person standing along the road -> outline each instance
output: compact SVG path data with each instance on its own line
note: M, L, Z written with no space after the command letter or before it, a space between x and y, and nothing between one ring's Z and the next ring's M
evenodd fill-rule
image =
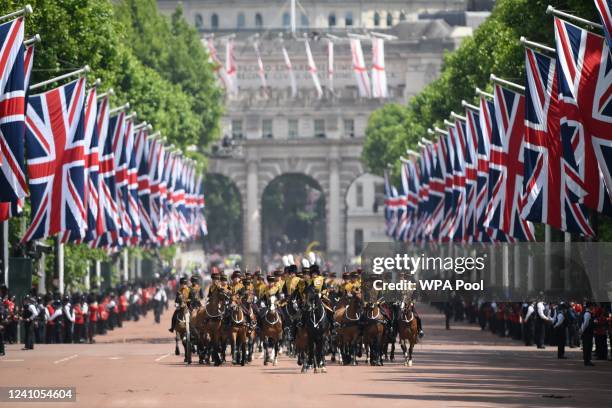
M73 343L80 343L83 336L84 324L85 322L83 309L79 299L80 295L76 294L74 298L74 305L73 310L74 316L74 320Z
M586 307L582 315L582 324L580 330L583 347L583 360L585 366L595 366L591 361L592 355L593 342L594 330L594 324L591 311L593 305L591 302L587 302Z
M167 296L165 290L159 282L156 286L156 290L153 296L153 303L155 323L159 324L161 320L161 315L163 311L163 306L167 300Z
M24 322L24 331L25 333L24 346L23 350L34 349L34 335L35 337L34 329L35 321L38 315L38 311L34 303L33 299L27 294L23 301L22 317Z
M565 352L566 341L567 339L566 333L569 321L567 314L567 305L562 301L557 307L557 309L553 323L554 335L558 350L557 355L558 359L566 359Z
M545 306L543 300L539 299L535 307L535 342L538 349L544 349L545 324L552 322L552 319L545 315Z
M8 322L8 314L2 298L0 298L0 356L5 356L5 348L4 344L5 338L5 332L6 326Z

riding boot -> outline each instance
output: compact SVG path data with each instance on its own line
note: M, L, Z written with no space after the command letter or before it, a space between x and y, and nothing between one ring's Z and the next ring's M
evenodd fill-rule
M178 309L176 309L173 314L171 321L171 326L169 330L171 333L174 332L175 328L178 318Z
M420 337L422 338L424 335L424 330L423 332L422 327L421 318L417 315L415 315L417 320L417 329Z

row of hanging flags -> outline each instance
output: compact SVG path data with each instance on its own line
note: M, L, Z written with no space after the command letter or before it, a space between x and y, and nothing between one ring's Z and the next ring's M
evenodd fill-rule
M371 37L371 44L372 52L371 79L366 66L360 38L349 38L352 66L360 98L388 98L387 79L385 69L385 62L384 39L379 37ZM236 97L238 93L237 66L235 56L234 41L231 37L225 41L225 65L221 60L212 38L208 38L206 42L209 53L209 59L220 82L225 89L229 97ZM312 79L318 98L322 98L324 94L315 61L313 57L309 41L304 40L307 63L307 70ZM327 79L326 86L333 94L334 88L334 43L331 39L327 41ZM297 97L298 89L294 69L289 55L283 43L282 48L283 59L290 80L291 94L293 98ZM257 71L263 90L268 88L267 78L258 43L254 41L253 45L257 64Z
M203 211L202 175L197 173L193 162L171 147L166 147L146 123L135 124L135 115L124 112L130 105L115 109L110 108L110 93L98 95L97 84L88 88L84 77L40 94L30 95L28 91L35 44L24 45L24 15L0 26L0 190L0 222L21 214L25 198L29 195L31 206L31 222L23 238L24 242L56 236L64 242L83 242L93 247L116 249L125 246L156 246L185 241L206 234L206 222Z
M394 187L385 173L385 214L387 234L396 240L410 242L509 242L534 240L533 222L547 224L560 230L588 237L594 234L586 214L587 209L611 216L612 168L612 29L611 0L595 0L604 28L605 38L558 17L573 17L553 9L555 41L555 48L524 40L526 77L524 87L491 75L494 85L493 95L479 91L479 107L463 102L465 116L453 113L443 129L428 130L430 134L440 135L436 141L422 140L419 152L408 150L413 159L402 159L400 188Z

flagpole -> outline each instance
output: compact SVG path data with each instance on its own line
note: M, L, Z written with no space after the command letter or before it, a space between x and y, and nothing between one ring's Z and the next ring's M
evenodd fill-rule
M30 45L41 41L41 36L38 34L37 34L32 37L24 41L23 43L25 46L29 46Z
M513 88L523 93L525 92L525 87L519 84L500 78L493 74L490 75L490 80L495 83Z
M130 103L128 102L123 105L112 109L109 112L110 115L126 110L130 108Z
M479 112L480 108L472 104L471 104L464 100L462 100L462 106L465 108L475 111Z
M0 17L0 21L2 21L10 19L16 17L25 16L30 14L34 11L33 10L32 6L28 3L24 8Z
M451 111L451 117L457 120L466 121L467 121L467 118L458 114L453 111Z
M98 95L97 94L97 99L101 99L107 96L113 96L114 94L114 89L111 87L105 92Z
M89 65L85 65L84 67L75 71L65 74L50 79L31 86L29 88L30 91L38 89L55 82L75 76L80 76L87 73L91 71Z
M522 36L520 38L520 43L527 47L532 47L541 50L556 54L556 50L553 48L543 44L526 39L526 37Z
M494 99L494 95L490 93L484 91L477 87L476 90L476 94L480 96L484 96L486 98L490 99Z
M9 227L9 221L7 220L0 223L0 233L1 237L0 242L0 258L3 277L3 283L9 288L8 263L8 249Z
M444 130L437 127L435 127L434 130L436 132L439 134L446 136L448 135L448 132Z
M557 9L550 5L549 4L546 10L546 14L551 14L555 16L560 17L566 18L575 22L584 24L601 29L603 29L602 25L573 15L562 11Z
M55 266L58 278L58 291L60 295L64 295L64 245L61 241L60 237L56 235L55 240Z

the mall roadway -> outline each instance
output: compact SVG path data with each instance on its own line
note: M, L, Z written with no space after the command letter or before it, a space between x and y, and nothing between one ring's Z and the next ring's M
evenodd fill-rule
M372 367L362 364L357 367L346 367L328 364L328 374L301 374L294 360L282 357L277 367L264 367L259 358L247 367L226 365L218 368L198 365L187 366L173 353L174 345L167 330L170 314L166 313L161 325L153 324L152 315L136 323L127 323L125 327L98 339L95 345L36 345L35 351L21 351L17 345L9 345L7 356L0 358L0 386L75 386L77 391L77 403L10 404L16 407L36 406L103 407L252 407L436 407L512 406L517 407L612 407L612 362L599 362L595 368L585 368L579 358L579 351L569 351L570 360L558 361L553 348L541 351L499 338L470 326L460 325L449 331L443 330L443 319L431 309L420 306L427 334L426 340L416 347L414 366L409 368L399 363L388 363L383 367Z

